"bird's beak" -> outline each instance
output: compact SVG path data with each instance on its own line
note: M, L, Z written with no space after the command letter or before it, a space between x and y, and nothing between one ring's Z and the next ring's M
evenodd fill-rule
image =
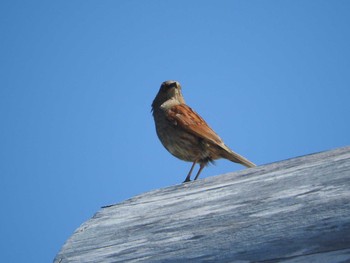
M169 87L172 88L177 88L177 86L176 82L174 82L170 84Z

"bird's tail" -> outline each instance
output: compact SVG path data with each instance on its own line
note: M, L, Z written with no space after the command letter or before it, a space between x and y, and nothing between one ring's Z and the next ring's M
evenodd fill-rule
M225 153L223 157L233 162L241 164L249 168L257 166L255 164L244 157L236 153L231 150L227 151L225 151Z

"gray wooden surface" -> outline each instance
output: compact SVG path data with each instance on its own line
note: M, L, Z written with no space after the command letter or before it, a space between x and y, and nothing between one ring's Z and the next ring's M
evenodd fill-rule
M203 180L152 191L135 197L118 204L103 208L89 220L80 226L66 242L54 260L55 263L76 262L258 262L350 262L350 146L331 151L305 156L224 175L210 177Z

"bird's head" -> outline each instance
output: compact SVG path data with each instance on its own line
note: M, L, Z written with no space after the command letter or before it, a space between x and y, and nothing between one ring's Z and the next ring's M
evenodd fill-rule
M171 80L169 80L162 83L158 93L155 98L152 104L153 109L160 106L164 103L170 100L172 100L173 103L170 104L180 104L185 103L184 99L183 98L181 90L181 86L179 82Z

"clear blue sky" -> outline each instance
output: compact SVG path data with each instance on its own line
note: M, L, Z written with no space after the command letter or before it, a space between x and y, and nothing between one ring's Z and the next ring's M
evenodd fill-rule
M104 205L120 202L137 194L182 182L191 165L172 157L162 146L156 136L150 105L162 82L171 79L181 82L186 102L205 119L232 149L260 165L310 153L350 145L350 120L350 1L295 0L279 1L194 1L141 0L97 1L25 1L9 0L0 2L0 68L0 143L1 204L0 231L1 262L51 262L65 241L81 223L87 220ZM239 170L245 168L225 160L221 160L203 171L201 178Z

